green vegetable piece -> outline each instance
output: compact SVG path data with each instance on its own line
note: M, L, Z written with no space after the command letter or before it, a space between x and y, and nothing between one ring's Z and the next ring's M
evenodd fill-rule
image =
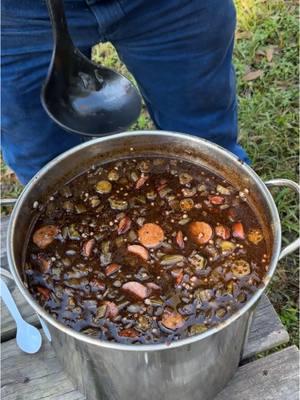
M194 187L192 188L184 188L183 187L182 192L184 196L185 197L191 197L195 195L197 191L198 190Z
M134 230L130 230L128 234L128 239L129 243L130 243L134 242L137 238L137 235L135 231Z
M63 227L62 230L62 237L65 239L67 239L69 234L69 230L67 226L65 227Z
M133 206L145 205L146 204L146 200L145 196L141 195L136 195L138 196L133 197L131 202Z
M161 260L160 263L162 266L167 266L174 265L183 261L184 261L185 257L183 255L179 255L173 254L175 255L164 255Z
M60 267L55 267L51 269L51 273L53 278L59 279L61 274L62 268Z
M180 207L182 211L190 211L194 206L194 202L191 198L187 198L180 201Z
M181 299L179 295L178 294L174 294L174 295L170 297L167 301L168 305L171 305L169 306L176 310L178 306L181 302Z
M178 200L174 199L173 199L169 201L169 204L171 208L175 211L179 211L180 209L180 202Z
M120 247L124 244L124 237L122 236L120 236L115 239L115 243L118 249Z
M102 318L104 318L107 310L107 305L102 305L98 307L96 313L95 318L95 322Z
M138 168L139 168L141 172L146 173L148 173L151 169L151 162L148 160L144 160L139 163Z
M189 222L190 222L191 219L189 218L184 218L178 221L179 226L180 225L185 225Z
M122 211L127 209L128 207L128 202L124 200L117 200L113 198L108 198L110 205L113 210L117 210Z
M246 302L247 298L246 294L243 292L241 292L237 297L237 299L239 303L243 303Z
M64 202L62 207L63 207L64 210L68 212L72 212L74 208L74 206L72 202L68 200Z
M247 236L248 240L256 245L258 245L263 239L263 234L261 230L257 229L251 229L248 234Z
M100 205L101 201L98 196L94 196L90 197L90 203L92 208L94 208Z
M223 187L223 186L218 184L216 188L217 192L218 192L223 195L230 195L231 193L231 191L227 188Z
M207 327L203 324L196 324L192 326L191 326L189 330L189 332L191 336L193 335L200 334L206 331L207 329Z
M98 182L97 183L95 187L97 192L101 194L106 194L110 193L112 189L112 185L109 181L103 180L102 180Z
M75 224L71 224L67 229L68 229L68 235L71 240L80 240L81 238L81 237L80 233L76 230L76 226Z
M99 335L99 331L97 329L91 328L86 328L82 330L79 332L89 336L95 336Z
M238 259L240 260L235 260L231 268L233 275L239 278L249 275L251 272L250 264L246 261L242 259Z
M82 204L76 204L75 206L75 210L77 214L81 214L86 212L87 211L86 207Z
M110 241L104 241L103 243L102 241L101 247L102 253L105 255L109 254L110 246Z
M233 243L229 241L221 241L220 246L220 247L222 251L222 253L230 253L234 251L236 247L237 246Z
M138 321L137 328L143 331L147 331L150 327L151 326L151 322L150 318L142 315L138 318Z
M216 312L217 317L222 318L224 317L226 313L226 309L224 308L219 308Z
M200 184L197 186L197 190L200 192L205 192L207 189L206 185L202 184Z
M212 298L213 297L212 292L210 289L197 289L194 293L194 297L199 300L203 302L209 302Z
M108 175L108 179L111 181L118 181L119 177L119 173L114 169L110 170L112 171L109 171Z
M149 192L146 194L147 199L150 200L155 200L156 196L157 198L157 193L153 191Z
M152 306L156 307L161 306L163 305L163 301L161 299L151 298L153 299L149 299L149 304Z
M166 187L162 188L159 192L159 194L161 198L165 198L171 191L172 193L172 189L168 187Z
M190 174L186 173L183 173L179 174L179 180L180 184L184 185L190 183L193 179L193 178Z
M188 258L188 260L192 265L195 269L200 270L204 268L207 262L207 260L201 255L197 253L193 254Z

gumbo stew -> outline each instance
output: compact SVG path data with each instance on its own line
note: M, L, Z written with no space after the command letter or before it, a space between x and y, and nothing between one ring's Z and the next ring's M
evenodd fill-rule
M264 236L258 219L248 200L249 193L247 187L239 192L226 181L208 170L198 165L171 158L130 158L94 167L75 178L40 204L34 203L35 222L27 245L24 269L25 278L30 291L37 300L52 316L65 325L83 333L102 339L124 343L146 343L168 342L201 333L225 320L243 306L259 286L268 268L269 256Z

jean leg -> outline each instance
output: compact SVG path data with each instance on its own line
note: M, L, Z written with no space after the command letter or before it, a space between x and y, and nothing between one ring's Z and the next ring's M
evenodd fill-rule
M38 170L49 161L62 152L80 143L82 139L79 135L68 133L63 130L53 123L44 110L40 102L40 94L41 86L46 76L52 54L52 32L45 2L41 0L3 0L1 5L2 17L2 69L1 73L2 89L2 150L5 162L14 170L22 183L26 184ZM96 43L99 39L98 27L96 19L83 0L67 0L65 3L66 13L72 37L80 49L86 54L90 54L90 46Z
M112 34L107 36L115 46L120 56L134 76L138 83L151 115L158 128L189 133L211 140L230 150L244 160L249 161L246 153L237 143L238 126L237 121L237 107L234 69L232 63L232 57L236 19L235 7L232 0L194 0L162 0L158 1L140 0L118 0L125 16L119 26Z

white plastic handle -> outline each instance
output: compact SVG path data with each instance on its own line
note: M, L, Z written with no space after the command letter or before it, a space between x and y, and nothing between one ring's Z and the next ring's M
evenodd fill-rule
M23 319L20 313L12 296L6 284L2 278L0 278L0 280L1 296L3 300L17 324L21 324L22 323Z
M1 293L2 291L2 287L3 283L5 285L4 292L7 298L3 299L6 305L7 304L5 300L10 299L10 303L12 300L17 311L15 315L19 314L20 318L21 316L12 296L7 286L3 280L1 278ZM36 313L37 315L45 335L47 338L50 343L51 341L51 335L49 330L44 320ZM14 279L10 272L3 268L0 268L0 274L5 277L13 281L14 283ZM6 306L11 310L8 305Z

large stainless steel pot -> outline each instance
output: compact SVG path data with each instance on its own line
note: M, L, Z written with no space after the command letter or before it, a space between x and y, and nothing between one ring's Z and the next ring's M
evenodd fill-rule
M166 400L211 400L224 386L233 375L239 363L254 309L257 302L274 273L277 261L282 257L299 247L299 240L291 244L281 251L281 229L279 216L272 197L266 186L286 186L299 191L298 185L288 180L274 180L264 184L251 168L240 161L236 157L219 146L192 136L169 132L155 131L141 131L119 134L114 136L89 141L74 148L57 157L42 169L27 185L14 208L8 232L8 256L10 269L18 287L28 302L34 309L48 324L52 338L52 344L60 361L71 378L89 400L147 400L151 399ZM250 192L250 201L259 214L272 256L269 269L264 280L264 287L260 288L244 307L221 325L204 333L171 344L129 345L100 341L74 331L53 319L32 297L23 282L22 275L22 257L33 212L32 207L34 201L41 199L57 187L95 163L134 155L173 156L204 165L225 177L234 185L241 189L247 187Z

